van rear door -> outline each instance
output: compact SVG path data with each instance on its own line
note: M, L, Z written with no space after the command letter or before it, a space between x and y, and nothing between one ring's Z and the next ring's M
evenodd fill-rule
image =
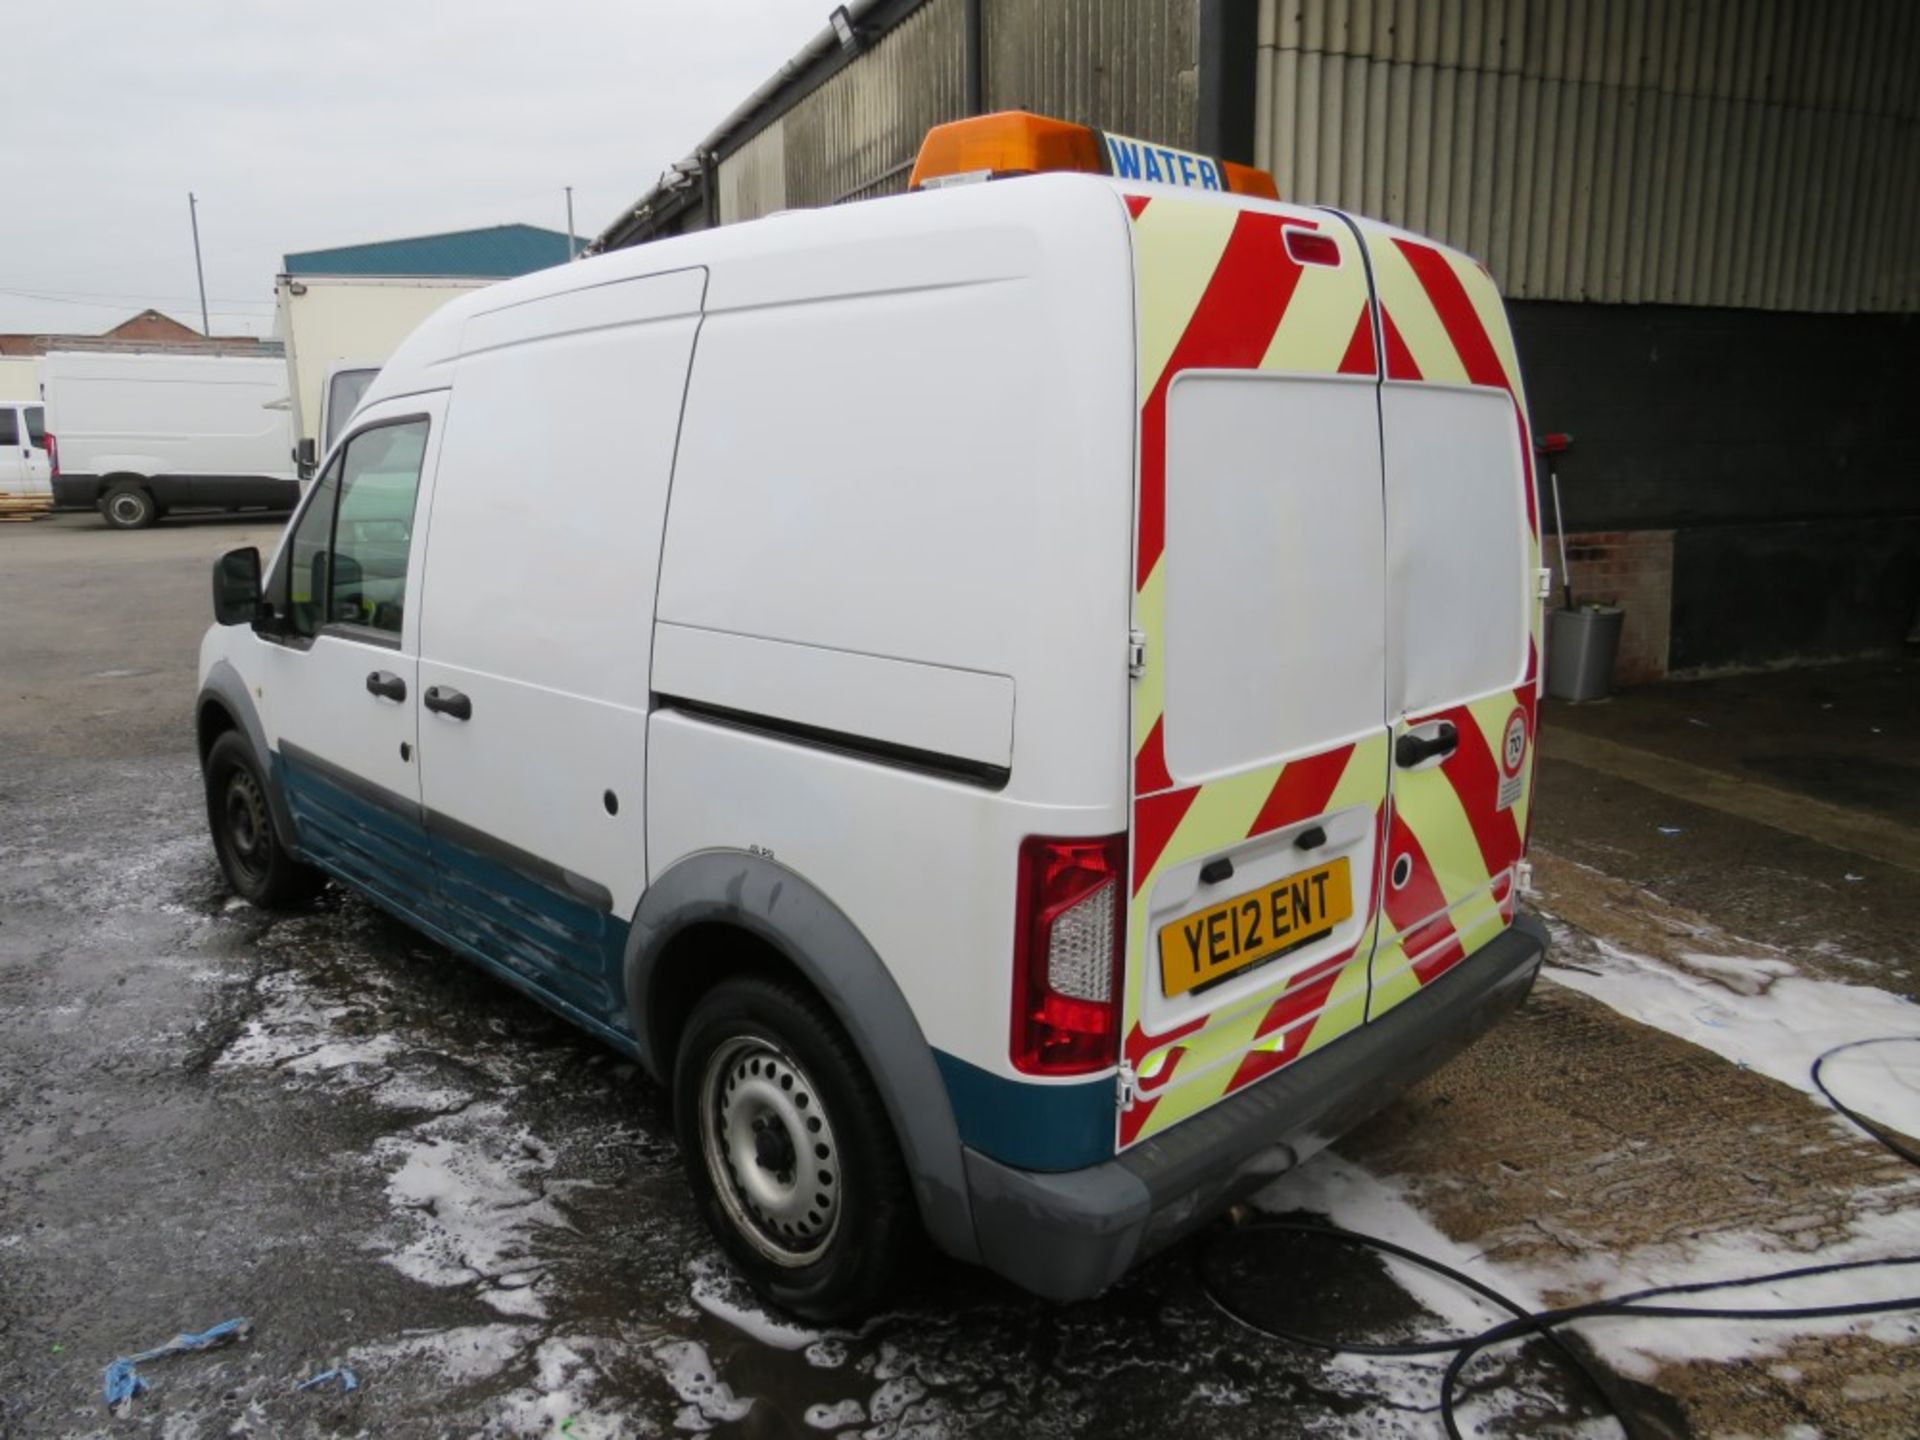
M1479 264L1441 246L1361 221L1381 306L1387 374L1380 388L1387 524L1387 697L1393 724L1393 760L1382 930L1373 965L1370 1019L1411 996L1505 929L1514 915L1517 864L1524 851L1532 772L1539 623L1537 514L1529 433L1515 354L1496 287Z
M1118 1143L1123 1147L1158 1132L1365 1022L1388 779L1384 518L1375 347L1367 269L1354 232L1330 213L1160 192L1131 195L1139 343L1132 866Z

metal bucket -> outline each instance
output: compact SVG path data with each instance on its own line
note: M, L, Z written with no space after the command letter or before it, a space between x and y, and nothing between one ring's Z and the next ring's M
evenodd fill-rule
M1624 618L1624 609L1615 605L1587 605L1575 610L1556 609L1548 612L1546 635L1546 693L1554 699L1579 702L1604 698L1609 694Z

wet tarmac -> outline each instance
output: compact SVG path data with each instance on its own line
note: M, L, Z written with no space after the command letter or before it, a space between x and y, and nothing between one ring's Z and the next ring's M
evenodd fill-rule
M1126 1436L1435 1435L1438 1364L1346 1358L1274 1342L1229 1318L1213 1296L1272 1325L1357 1340L1397 1339L1498 1317L1375 1260L1222 1223L1085 1305L1053 1307L962 1267L929 1262L895 1310L852 1330L804 1329L764 1312L732 1278L694 1212L661 1094L633 1066L353 897L330 889L308 913L272 918L229 899L208 846L187 712L211 555L260 537L245 521L112 534L77 516L0 542L0 1435L309 1436L359 1435ZM1857 1219L1849 1186L1910 1208L1904 1177L1792 1089L1553 984L1518 1019L1329 1155L1261 1197L1263 1209L1363 1222L1390 1214L1524 1273L1546 1251L1590 1260L1716 1226L1741 1233L1795 1210L1797 1185L1819 1190L1834 1237ZM1714 1391L1738 1362L1615 1379L1650 1435L1725 1433L1719 1417L1814 1415L1829 1432L1871 1434L1920 1414L1911 1362L1824 1339L1798 1363L1824 1385L1795 1410L1763 1360L1731 1397ZM1536 837L1584 853L1556 876L1575 950L1628 911L1644 927L1714 927L1712 880L1690 882L1696 910L1651 911L1632 898L1660 838L1630 797L1597 825L1544 819ZM1488 1434L1596 1433L1597 1403L1537 1351L1519 1350L1475 1370L1466 1408ZM152 1388L118 1415L101 1403L101 1370L111 1359L239 1315L252 1323L245 1343L141 1367ZM1892 969L1893 937L1862 921L1844 953ZM1852 1429L1841 1397L1864 1376L1882 1388ZM1592 772L1550 769L1542 794L1572 798ZM294 1388L344 1365L359 1388ZM1768 941L1789 925L1743 910ZM1583 869L1614 846L1634 862Z

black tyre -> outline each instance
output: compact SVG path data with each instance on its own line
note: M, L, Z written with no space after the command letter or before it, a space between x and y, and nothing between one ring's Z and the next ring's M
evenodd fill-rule
M204 767L209 822L218 859L233 891L254 905L269 909L288 908L313 896L323 877L285 851L274 829L265 783L246 737L232 730L219 737L210 749Z
M711 1228L740 1271L764 1298L805 1318L827 1322L855 1317L877 1308L915 1256L921 1241L918 1216L892 1127L857 1053L823 1002L799 987L754 976L722 982L697 1003L680 1040L673 1074L674 1119L694 1190Z
M99 500L99 511L111 527L123 529L136 529L149 527L158 518L159 510L151 494L142 486L133 482L122 482L110 488Z

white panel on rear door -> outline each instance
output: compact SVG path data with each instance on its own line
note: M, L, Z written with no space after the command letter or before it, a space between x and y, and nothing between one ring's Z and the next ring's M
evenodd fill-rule
M1252 767L1381 727L1383 689L1383 519L1374 381L1242 372L1186 372L1170 388L1167 418L1165 656L1165 756L1173 778L1184 785Z
M1530 610L1524 471L1513 402L1505 392L1492 389L1389 382L1381 390L1388 521L1388 565L1395 602L1388 626L1389 714L1416 715L1512 685L1522 671Z

